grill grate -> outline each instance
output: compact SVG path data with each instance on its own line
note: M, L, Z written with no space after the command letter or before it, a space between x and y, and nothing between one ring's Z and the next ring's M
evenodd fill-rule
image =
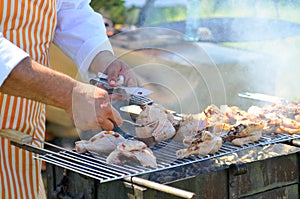
M176 151L185 147L181 144L170 141L165 141L158 144L151 148L157 159L158 168L146 168L140 165L135 165L125 164L123 165L107 164L106 159L107 155L102 155L91 153L79 154L74 151L64 149L59 147L62 150L58 152L50 152L44 155L38 155L36 158L57 166L64 168L95 179L100 181L101 183L120 179L133 176L136 176L153 172L160 171L177 167L202 161L217 157L223 156L243 150L258 146L262 146L282 142L300 138L299 134L292 135L276 133L276 135L265 135L258 141L252 144L248 144L241 147L235 146L230 143L224 143L219 151L213 155L199 156L193 155L187 158L181 159L176 159Z

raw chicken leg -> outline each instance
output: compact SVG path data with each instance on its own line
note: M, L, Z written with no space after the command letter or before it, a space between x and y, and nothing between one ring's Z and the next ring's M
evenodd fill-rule
M75 142L75 148L78 153L84 153L88 151L99 153L108 153L114 150L116 147L118 143L125 141L125 138L118 133L113 131L102 131L94 136L89 140L83 140Z

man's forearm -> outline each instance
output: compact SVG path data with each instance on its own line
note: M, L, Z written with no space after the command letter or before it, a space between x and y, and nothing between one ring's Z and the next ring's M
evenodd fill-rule
M61 108L66 109L70 108L72 101L72 92L76 82L75 80L68 76L50 69L39 64L33 61L29 58L25 58L14 68L8 77L4 82L0 89L2 93L3 92L11 95L24 97L38 101Z

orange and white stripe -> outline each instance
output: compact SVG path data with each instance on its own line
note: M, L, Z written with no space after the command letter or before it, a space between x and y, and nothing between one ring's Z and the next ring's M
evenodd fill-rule
M1 11L0 16L0 22L4 36L13 43L21 48L29 54L32 59L44 65L49 65L48 50L53 37L56 20L56 0L0 0ZM11 145L9 140L0 137L0 199L23 198L38 198L39 194L39 186L41 166L39 161L33 158L34 154L30 152ZM0 129L15 129L32 136L40 140L44 140L45 124L45 105L41 103L27 99L8 95L0 92ZM35 141L31 144L42 147L41 143Z

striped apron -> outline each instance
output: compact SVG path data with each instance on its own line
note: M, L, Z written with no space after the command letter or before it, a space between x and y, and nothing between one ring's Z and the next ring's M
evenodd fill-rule
M49 59L48 54L50 43L52 40L56 23L56 0L0 0L0 23L2 27L2 31L4 36L13 43L28 53L32 59L44 65L49 65ZM45 192L41 187L41 162L33 158L33 153L27 151L11 145L9 140L0 137L0 199L31 198L40 198L40 192ZM0 128L4 129L8 128L18 130L24 133L29 134L38 139L44 140L45 128L45 105L41 103L23 98L8 95L0 92ZM36 146L43 147L41 143L34 141L32 144Z

